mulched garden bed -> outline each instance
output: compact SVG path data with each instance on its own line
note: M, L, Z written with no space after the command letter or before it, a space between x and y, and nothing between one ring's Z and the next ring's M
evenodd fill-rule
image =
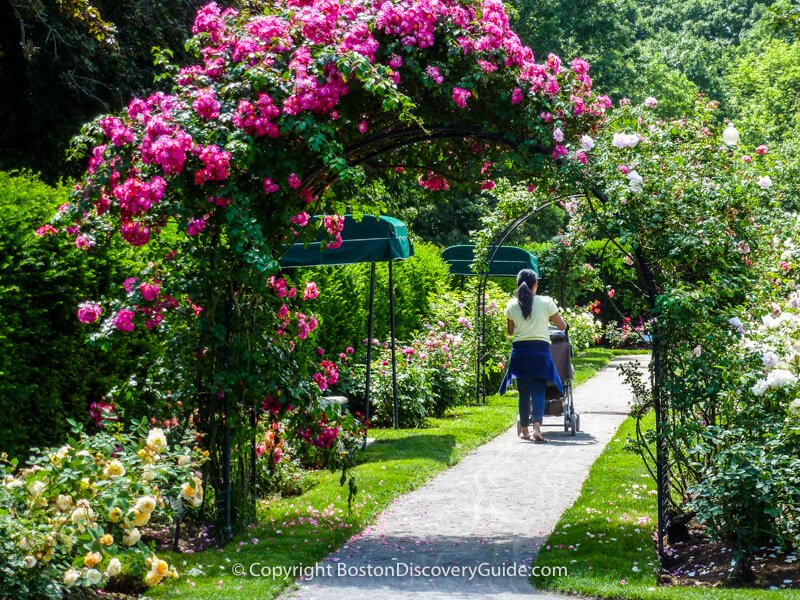
M663 585L710 587L749 587L767 589L800 589L800 550L787 551L765 547L753 556L752 569L755 579L747 583L730 580L736 566L733 550L704 536L702 531L690 531L690 540L683 542L677 542L665 548L665 557L659 579Z

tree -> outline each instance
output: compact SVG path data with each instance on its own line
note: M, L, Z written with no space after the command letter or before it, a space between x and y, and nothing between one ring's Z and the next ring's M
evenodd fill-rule
M89 2L85 0L11 0L0 4L0 76L3 80L4 93L0 96L0 168L8 169L25 166L41 171L48 181L54 182L64 175L77 175L81 168L65 161L69 140L77 133L81 125L99 114L119 110L132 95L145 93L153 84L153 46L171 49L180 60L186 57L182 44L188 34L193 13L203 3L199 0L181 0L177 2L140 2L132 0Z

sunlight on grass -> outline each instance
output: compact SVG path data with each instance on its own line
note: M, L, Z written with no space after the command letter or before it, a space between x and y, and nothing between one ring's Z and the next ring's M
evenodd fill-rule
M668 587L659 587L657 580L657 555L653 539L657 508L655 483L647 472L639 456L624 450L627 438L635 433L635 420L627 418L593 466L577 501L562 516L553 533L540 551L535 564L540 567L567 567L569 574L564 577L534 579L535 586L562 592L608 598L625 599L682 600L709 599L722 600L799 599L800 592L788 590L774 591Z

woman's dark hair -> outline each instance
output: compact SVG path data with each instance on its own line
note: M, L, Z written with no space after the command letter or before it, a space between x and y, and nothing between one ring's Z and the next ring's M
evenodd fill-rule
M524 318L527 319L531 316L534 295L533 288L538 283L538 278L534 270L528 269L522 269L517 276L517 283L518 287L516 291L516 296Z

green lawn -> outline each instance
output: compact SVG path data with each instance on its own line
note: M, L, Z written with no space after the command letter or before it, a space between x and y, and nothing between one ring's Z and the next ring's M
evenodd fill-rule
M271 500L262 505L260 523L244 534L238 536L224 548L191 555L165 553L163 557L179 569L181 578L151 590L150 597L219 598L222 594L227 599L273 598L290 584L294 578L237 577L232 574L235 565L258 563L257 570L269 574L301 565L312 565L368 526L393 499L418 487L433 476L456 463L466 454L508 429L517 417L517 399L514 393L502 397L490 396L485 406L464 406L452 411L446 418L429 420L428 427L414 430L372 429L369 434L376 439L363 454L361 463L353 470L360 491L351 514L347 510L347 491L339 486L337 475L324 472L312 473L313 487L301 497ZM593 350L574 357L576 384L585 380L611 359L612 353L607 350Z
M536 563L539 567L567 567L569 576L549 579L536 578L536 586L564 592L615 599L690 600L700 599L719 600L800 599L800 592L788 590L771 591L674 587L659 587L656 581L657 556L653 540L657 507L654 482L647 473L639 457L624 450L626 439L635 432L635 421L630 417L622 424L617 433L593 466L576 503L565 512L552 534L539 553Z

